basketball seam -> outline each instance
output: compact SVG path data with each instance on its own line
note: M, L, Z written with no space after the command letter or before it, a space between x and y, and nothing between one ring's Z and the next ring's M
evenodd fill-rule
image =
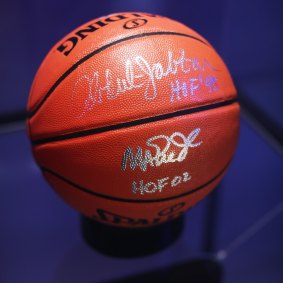
M180 198L186 196L196 193L203 189L212 183L223 174L228 167L231 161L231 159L221 170L220 172L211 179L205 183L198 187L185 193L165 198L153 199L143 199L145 200L137 199L127 199L109 196L110 195L106 195L92 191L89 189L75 183L66 178L59 174L45 167L40 167L43 173L46 172L79 190L90 195L106 199L113 201L125 202L134 203L147 203L160 202L167 201Z
M159 121L168 119L180 116L183 116L210 110L218 108L227 106L235 103L238 101L236 97L232 99L223 101L207 105L203 105L198 107L192 108L187 109L160 115L151 117L144 118L132 121L129 121L117 124L105 126L104 127L96 128L64 134L45 138L32 140L32 146L44 144L52 142L67 140L75 138L83 137L97 134L114 130L122 129L123 128L127 128L140 125Z
M86 61L91 58L95 55L114 45L118 44L125 41L131 40L136 38L140 38L149 36L160 35L172 35L188 37L192 39L194 39L210 47L212 47L206 43L206 42L199 38L192 35L181 33L175 32L166 31L162 32L157 32L143 33L135 35L120 39L105 45L93 51L82 58L74 64L66 71L62 74L59 78L51 87L47 93L37 104L34 108L33 110L27 112L27 118L29 119L33 117L53 92L68 75L70 74L78 67Z

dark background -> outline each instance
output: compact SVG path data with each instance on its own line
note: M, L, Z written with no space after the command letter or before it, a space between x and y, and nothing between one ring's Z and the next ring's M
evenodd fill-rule
M63 203L53 192L43 180L38 169L32 160L29 143L24 131L23 117L30 86L38 66L50 48L62 37L78 26L94 18L111 13L125 11L142 11L164 15L182 22L194 29L211 42L227 64L237 86L242 107L241 133L238 148L228 173L218 191L217 218L213 231L213 255L222 250L227 251L227 258L223 259L224 282L263 283L283 283L283 159L282 155L283 127L283 32L283 1L267 0L243 0L185 1L137 0L89 1L59 0L39 1L34 0L20 1L1 1L0 17L0 173L0 282L100 282L154 269L202 256L206 237L206 213L210 200L204 201L187 214L185 230L178 241L168 249L146 258L126 260L111 258L92 251L80 238L78 215Z

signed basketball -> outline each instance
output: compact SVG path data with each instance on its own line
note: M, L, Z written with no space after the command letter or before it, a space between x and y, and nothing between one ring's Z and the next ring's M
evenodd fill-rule
M46 180L67 203L84 215L107 224L126 227L144 227L161 223L179 216L209 194L223 177L231 161L236 146L239 126L239 106L235 87L225 64L210 43L196 32L181 23L165 17L145 13L129 12L110 15L93 20L74 30L55 45L43 61L34 79L29 97L27 126L34 156Z

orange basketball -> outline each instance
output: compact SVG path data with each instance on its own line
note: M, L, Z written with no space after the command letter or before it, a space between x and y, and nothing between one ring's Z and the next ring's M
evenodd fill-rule
M47 181L66 202L86 216L108 224L129 227L143 227L157 224L179 216L202 199L219 183L228 167L236 146L239 127L239 108L236 91L228 70L220 57L209 43L196 32L180 23L165 17L144 13L128 12L105 16L91 21L74 30L53 47L44 60L35 77L29 97L27 125L34 156Z

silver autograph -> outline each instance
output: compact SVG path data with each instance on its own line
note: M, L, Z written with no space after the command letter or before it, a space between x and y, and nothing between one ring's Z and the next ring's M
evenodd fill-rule
M189 148L194 148L200 146L202 143L202 141L195 142L201 130L200 128L195 128L187 137L179 132L175 132L170 136L162 135L154 136L150 138L146 141L146 145L152 149L143 150L139 145L136 149L136 154L131 147L128 147L123 154L121 166L122 171L126 170L128 165L131 170L135 170L138 166L141 171L146 171L148 165L153 167L157 167L163 164L167 163L182 162L187 156ZM162 149L157 143L164 143L165 140L165 145ZM174 146L173 150L170 151L170 147L172 149L172 146Z
M178 54L174 53L170 50L167 53L167 59L165 65L159 62L151 64L142 56L137 56L125 61L125 72L123 72L117 77L111 69L107 69L101 74L100 72L96 71L89 75L85 74L79 76L72 90L72 98L79 93L83 98L82 113L78 116L81 117L94 108L96 104L100 104L108 100L112 100L116 99L121 95L131 90L138 89L142 89L145 100L151 100L155 99L158 93L157 86L157 81L161 80L169 75L186 74L192 71L205 71L207 68L213 71L217 70L205 59L199 59L195 57L187 57L183 48Z

